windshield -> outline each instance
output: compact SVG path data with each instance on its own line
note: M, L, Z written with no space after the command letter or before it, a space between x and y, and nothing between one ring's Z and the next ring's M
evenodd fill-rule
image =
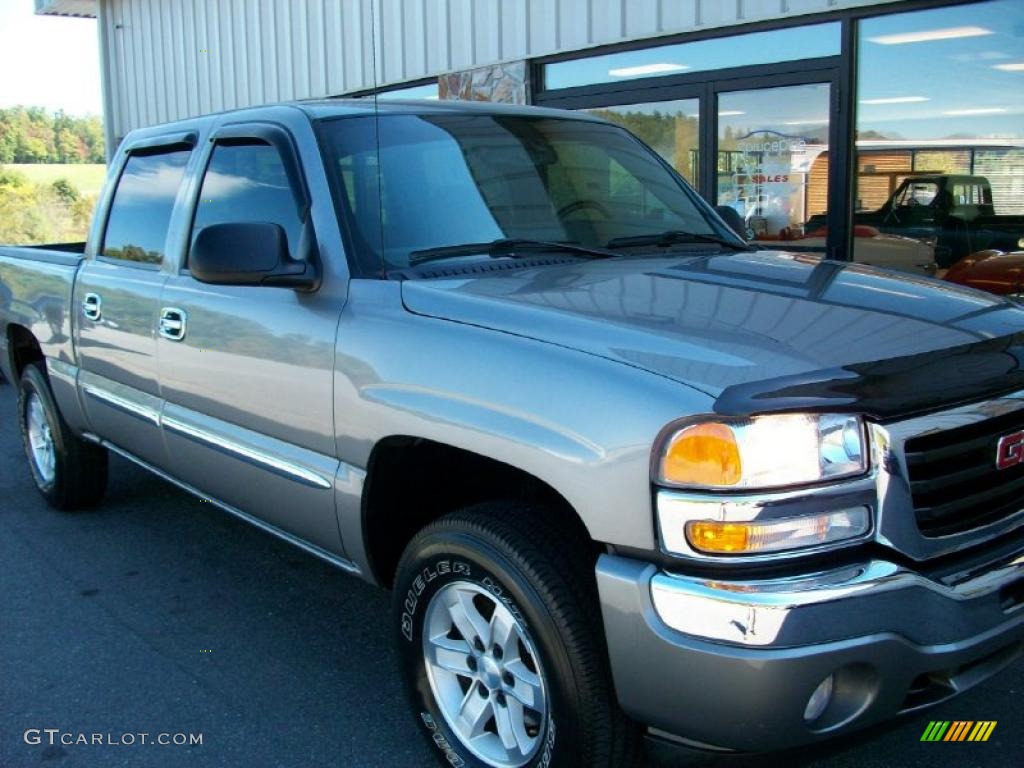
M380 274L381 270L409 267L411 255L447 247L509 239L536 240L603 248L617 239L676 231L721 237L731 237L708 219L695 193L629 134L616 126L582 120L485 114L452 113L416 115L400 114L334 119L319 123L321 145L334 180L336 201L352 243L358 274Z

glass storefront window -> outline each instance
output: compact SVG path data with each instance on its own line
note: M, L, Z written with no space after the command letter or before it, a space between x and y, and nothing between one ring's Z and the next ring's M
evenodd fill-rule
M697 99L689 99L649 103L639 103L586 110L593 114L623 126L646 143L675 168L692 186L697 187L699 162L699 103Z
M720 93L718 99L717 204L733 207L746 222L748 239L771 242L784 240L786 249L821 251L825 249L828 190L828 148L830 87L827 83Z
M856 261L903 269L1008 294L1024 294L1016 276L1024 272L1024 30L1024 4L1018 0L991 0L979 3L868 18L860 22L858 31L857 156L853 256Z
M840 24L836 22L743 34L686 43L673 44L550 63L544 66L544 87L548 90L595 84L625 81L639 78L683 74L734 67L766 64L803 59L839 55L841 46Z

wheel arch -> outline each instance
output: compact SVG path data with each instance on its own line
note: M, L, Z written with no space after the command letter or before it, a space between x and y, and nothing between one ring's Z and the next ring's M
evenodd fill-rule
M408 435L392 435L377 441L370 455L361 504L362 530L366 559L375 581L390 589L401 556L408 543L419 530L445 514L470 505L486 501L521 501L540 505L563 517L589 540L593 541L580 514L561 493L546 481L525 470L479 453L435 440ZM595 557L602 547L594 542Z
M11 323L6 330L6 343L8 356L7 365L12 377L12 384L16 383L27 365L44 360L44 356L39 341L29 329L22 325Z

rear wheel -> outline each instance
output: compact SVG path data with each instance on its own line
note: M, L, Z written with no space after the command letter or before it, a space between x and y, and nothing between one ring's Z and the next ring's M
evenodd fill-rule
M422 728L444 764L496 768L520 768L524 766L626 767L638 763L637 728L619 711L611 683L594 580L590 541L552 512L516 503L483 504L442 518L419 533L407 547L396 575L394 602L400 657L407 689Z
M107 481L107 451L102 447L77 438L71 431L56 406L42 362L35 362L26 366L21 377L19 399L19 418L23 442L30 469L37 488L51 506L64 511L94 504L103 496Z

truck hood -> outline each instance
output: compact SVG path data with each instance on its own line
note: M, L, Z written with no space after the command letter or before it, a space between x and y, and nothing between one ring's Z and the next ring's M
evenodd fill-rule
M944 282L799 254L762 251L680 257L626 258L509 269L504 261L451 267L438 278L405 280L402 287L403 305L413 313L479 326L590 353L676 380L716 398L716 412L740 414L772 410L858 410L883 419L1024 387L1024 310L1004 299Z

